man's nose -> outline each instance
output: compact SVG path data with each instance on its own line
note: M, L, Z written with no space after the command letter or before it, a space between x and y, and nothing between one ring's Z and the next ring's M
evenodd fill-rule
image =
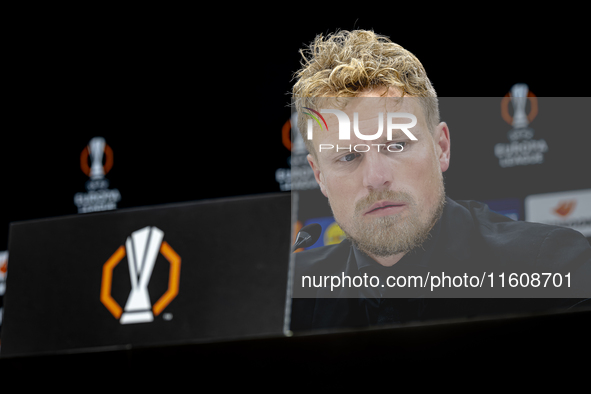
M363 163L363 185L369 189L375 189L388 188L391 184L393 180L393 171L388 160L387 156L379 153L370 151L365 154L365 159Z

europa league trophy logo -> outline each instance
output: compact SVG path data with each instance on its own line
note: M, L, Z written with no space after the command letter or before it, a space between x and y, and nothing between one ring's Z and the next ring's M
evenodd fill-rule
M105 139L101 137L94 137L89 142L88 146L90 153L91 166L90 171L90 178L93 180L101 179L104 177L103 164L102 165L103 158L103 154L105 147Z
M520 83L513 86L511 90L511 102L514 110L513 121L513 128L518 129L525 128L529 123L526 113L526 107L528 92L529 90L527 84Z
M538 101L535 95L529 91L528 85L522 83L514 85L506 96L501 100L501 117L513 127L507 132L508 142L500 142L495 145L494 150L494 154L499 160L499 165L504 168L526 165L541 164L544 162L544 155L548 150L548 145L544 139L534 139L534 131L529 125L536 116L538 112ZM513 117L509 113L509 105L513 106ZM530 102L529 115L527 112L527 103Z
M103 137L93 137L82 150L80 156L80 166L83 173L89 177L86 183L86 193L82 192L75 194L74 201L79 213L84 213L111 210L116 209L121 197L120 193L118 189L109 189L110 180L106 178L106 174L110 171L113 165L113 151Z
M521 83L513 85L510 91L510 95L506 95L502 103L502 115L505 121L511 125L512 129L508 131L507 135L510 141L531 140L534 135L534 130L529 127L530 122L537 116L537 98L530 92L527 84ZM513 116L510 115L508 110L509 104L513 107ZM528 115L527 107L528 100L532 104Z
M120 245L113 255L104 263L101 284L100 300L109 311L121 324L144 323L152 322L169 304L177 295L179 290L181 258L167 242L163 240L163 231L153 226L147 226L132 233L126 240L125 246ZM124 309L111 296L113 281L114 268L123 260L126 256L130 275L131 289ZM168 284L168 288L152 306L148 290L148 286L159 254L163 256L170 265ZM163 319L170 320L173 316L169 313L163 315Z
M159 251L162 242L163 232L159 229L152 226L134 232L126 239L126 252L127 256L132 288L120 320L121 324L150 322L154 319L151 302L148 291L148 285Z

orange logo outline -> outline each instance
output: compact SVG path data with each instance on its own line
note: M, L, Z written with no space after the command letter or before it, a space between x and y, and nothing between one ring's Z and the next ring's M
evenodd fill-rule
M288 119L285 123L282 128L282 142L285 147L289 150L291 151L292 149L291 134L291 121Z
M513 117L509 113L508 107L511 100L511 96L510 92L505 95L501 101L501 116L509 125L513 125ZM538 114L538 105L537 96L530 91L528 91L527 97L531 104L531 108L530 112L527 116L528 122L531 123Z
M179 290L180 270L181 258L166 241L163 241L160 248L160 252L167 260L170 264L168 289L158 300L152 307L152 311L155 316L159 315L177 295ZM113 270L126 255L125 246L120 246L117 250L107 261L103 266L100 297L100 300L115 318L119 319L122 313L122 307L111 297L112 279Z
M104 176L110 171L113 165L113 152L111 148L108 144L105 144L104 150L105 156L105 163L103 167ZM83 173L90 177L91 170L88 164L89 150L88 146L82 150L80 157L80 166Z

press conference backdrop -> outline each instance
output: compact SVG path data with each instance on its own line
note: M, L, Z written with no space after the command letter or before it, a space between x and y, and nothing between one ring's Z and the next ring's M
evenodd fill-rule
M0 212L0 251L0 287L0 301L9 273L8 229L11 222L73 214L88 215L95 211L291 190L294 177L307 177L305 152L293 150L289 98L293 73L300 65L298 49L318 35L339 29L370 28L407 48L421 60L441 99L441 116L451 129L451 167L445 174L446 194L455 199L474 199L488 202L493 209L519 220L531 220L572 226L590 237L589 178L588 132L583 121L591 102L581 95L590 90L584 78L575 83L548 83L546 45L556 41L571 60L567 68L572 75L584 75L583 52L570 40L545 31L523 36L481 38L478 50L462 38L465 34L437 31L426 43L421 37L396 29L388 17L334 19L328 16L293 29L282 22L256 26L249 25L242 38L233 37L232 55L205 72L185 48L194 46L194 36L145 29L145 35L128 44L131 35L127 27L99 33L78 26L77 35L55 26L27 43L29 53L46 60L23 62L24 82L18 99L13 100L18 121L3 131L1 157L4 174L2 184L3 208ZM321 243L338 242L341 236L319 191L312 184L300 192L320 201L324 209L299 212L300 226L313 219L325 223ZM518 83L526 84L515 91L525 96L523 113L531 118L526 126L512 125L516 108L509 98ZM447 98L482 97L479 116L471 116ZM223 49L212 42L202 44L201 53L223 53ZM543 97L569 97L569 103L544 102ZM232 81L224 77L233 73L238 65L242 72ZM538 98L536 115L532 116L533 97ZM502 57L493 50L503 43ZM269 34L278 38L269 44Z
M515 84L503 98L482 98L439 97L442 120L447 122L451 136L451 167L444 175L446 193L456 200L477 200L487 203L491 209L515 220L523 220L568 227L578 231L591 241L591 183L587 173L591 163L586 153L586 144L573 142L585 139L585 110L591 103L590 98L537 97L525 83ZM307 153L297 126L297 117L294 112L291 118L293 145L291 188L298 192L298 227L317 222L322 225L323 231L317 242L309 248L340 242L345 236L335 221L325 198L320 192L306 158Z

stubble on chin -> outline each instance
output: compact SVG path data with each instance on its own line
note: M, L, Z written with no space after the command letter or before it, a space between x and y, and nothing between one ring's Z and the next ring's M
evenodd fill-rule
M356 247L367 254L379 257L386 257L406 253L421 246L429 237L430 231L442 214L445 203L445 193L442 178L438 189L437 198L435 206L424 214L424 207L419 206L411 194L403 190L398 191L384 190L371 192L364 198L356 203L352 224L345 225L335 216L337 222L347 237ZM373 218L364 217L363 213L372 205L381 200L389 200L407 203L407 209L397 214Z

